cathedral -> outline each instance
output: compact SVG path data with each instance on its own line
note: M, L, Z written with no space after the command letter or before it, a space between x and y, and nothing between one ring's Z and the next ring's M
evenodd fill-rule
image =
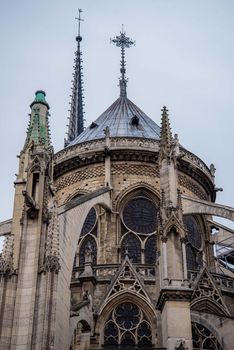
M126 52L134 43L123 30L111 41L120 51L119 96L113 104L88 126L84 129L83 79L82 64L82 38L80 32L80 10L70 111L68 130L63 149L55 154L51 143L49 126L50 110L45 91L37 91L31 104L26 139L19 156L19 166L16 180L12 219L0 223L0 235L5 237L3 249L0 258L0 350L148 350L152 349L185 350L199 349L230 350L234 348L234 285L233 230L213 220L217 216L234 221L234 208L215 203L217 188L215 184L215 168L213 164L207 166L201 159L181 145L177 134L173 135L170 125L168 108L162 106L160 126L129 99L127 93Z

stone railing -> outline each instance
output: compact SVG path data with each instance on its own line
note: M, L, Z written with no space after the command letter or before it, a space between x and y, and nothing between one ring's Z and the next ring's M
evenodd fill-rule
M232 278L228 276L216 273L211 273L211 274L215 281L217 285L220 289L230 291L234 293L234 278ZM192 283L196 283L196 282L199 277L199 271L194 271L188 270L188 277L190 282Z
M208 176L211 181L214 182L214 178L212 177L209 169L207 165L198 157L189 151L183 148L181 148L181 152L185 154L184 155L183 159L191 163L198 168L204 173Z
M101 280L104 279L109 279L116 275L121 265L117 264L109 264L107 265L97 265L93 266L93 270L94 274L97 278ZM149 265L134 264L135 270L138 274L140 278L144 280L148 280L155 279L156 271L155 266ZM84 269L82 268L84 267L75 267L73 270L72 277L72 281L74 282L79 279L79 277L82 273Z
M106 142L105 138L101 139L88 141L75 145L65 148L58 152L54 156L55 164L58 164L68 159L79 155L81 158L83 154L93 152L104 151L106 147ZM117 137L115 138L110 138L110 149L114 150L117 149L133 149L146 150L158 153L159 151L159 140L150 139L144 138L139 138ZM198 168L209 177L209 179L213 182L214 180L207 165L198 157L191 152L185 149L181 145L180 149L183 154L184 152L184 157L183 159L192 164L197 168Z
M56 153L54 157L55 163L58 164L68 159L73 157L94 151L96 152L100 151L104 151L106 147L106 143L105 139L100 139L96 140L89 141L68 147ZM150 139L138 138L129 138L123 137L121 138L110 138L110 149L121 149L121 148L149 150L156 152L158 152L159 148L159 141Z

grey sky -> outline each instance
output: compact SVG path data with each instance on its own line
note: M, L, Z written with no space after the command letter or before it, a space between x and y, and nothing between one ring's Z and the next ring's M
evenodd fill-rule
M42 89L46 91L51 110L50 126L55 152L62 148L65 135L69 105L74 53L76 46L75 37L77 29L75 18L79 7L83 9L82 40L85 98L86 125L97 118L119 95L118 83L120 54L118 49L110 43L110 38L118 34L123 22L127 34L136 41L136 46L128 50L127 55L128 97L142 109L147 115L160 124L161 106L166 105L169 109L173 133L178 133L181 144L204 160L208 165L213 162L217 168L216 177L216 186L224 188L224 192L218 193L217 201L234 207L234 188L233 184L234 162L233 152L234 148L234 119L233 115L234 105L233 93L234 89L234 2L226 0L170 0L121 0L117 1L103 0L43 0L39 1L25 0L0 1L0 101L1 105L0 124L1 135L0 140L0 221L11 217L13 205L13 183L18 166L17 156L22 148L24 142L28 120L29 106L37 89Z

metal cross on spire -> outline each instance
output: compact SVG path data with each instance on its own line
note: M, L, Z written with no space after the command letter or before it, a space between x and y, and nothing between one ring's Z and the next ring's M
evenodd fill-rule
M78 19L76 16L75 18L78 22L78 36L76 38L77 41L81 41L82 39L82 37L80 35L80 22L83 21L84 21L81 17L82 9L78 9L79 14Z
M120 96L122 97L126 97L127 95L126 89L127 83L127 79L125 75L126 71L125 65L126 67L125 54L125 48L128 48L134 45L135 45L135 41L126 36L126 32L124 32L124 29L122 24L122 31L121 31L119 36L117 36L113 39L111 39L111 42L115 44L116 46L121 48L121 60L120 62L121 66L120 70L121 76L119 80L120 92Z

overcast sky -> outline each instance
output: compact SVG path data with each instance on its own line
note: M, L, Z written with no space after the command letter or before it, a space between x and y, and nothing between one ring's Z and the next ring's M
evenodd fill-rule
M128 35L136 41L136 46L127 50L128 97L159 125L162 105L166 105L169 110L173 133L178 133L181 144L205 161L207 165L214 162L216 169L216 186L225 190L217 195L217 202L234 207L234 187L233 183L234 163L234 111L234 1L222 0L117 0L43 0L39 1L25 0L1 0L0 5L0 129L1 133L0 142L0 221L8 219L12 216L15 174L18 170L18 160L16 156L23 147L30 110L29 106L37 89L46 90L47 100L51 107L51 115L50 120L52 139L55 151L59 151L63 146L69 106L74 53L76 46L75 36L77 31L77 24L75 20L79 8L83 8L82 37L82 48L83 54L86 124L88 125L100 115L119 95L118 83L120 54L119 49L110 44L110 38L118 34L123 23Z

